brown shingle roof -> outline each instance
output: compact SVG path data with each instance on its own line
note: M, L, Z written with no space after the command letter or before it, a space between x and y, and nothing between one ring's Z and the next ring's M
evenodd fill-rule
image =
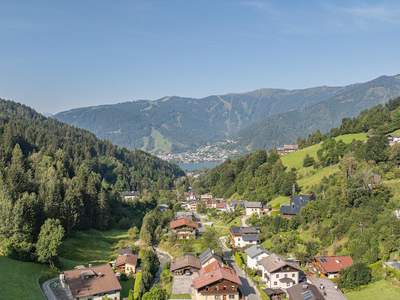
M65 277L65 281L69 287L74 298L86 297L102 293L108 293L114 291L121 291L121 286L112 269L108 264L92 267L88 268L71 270L63 272Z
M198 224L187 218L180 218L175 220L174 220L170 222L170 227L171 229L175 229L183 226L192 227L190 228L196 229L198 228Z
M173 271L183 268L187 267L191 267L195 268L199 270L201 268L200 261L198 258L193 255L188 254L181 257L179 257L173 260L170 267L170 270Z
M299 270L299 266L298 268L295 264L288 262L279 256L275 254L271 254L271 255L260 260L259 264L263 266L269 273L273 272L285 266L289 266Z
M137 260L138 258L136 254L127 254L123 255L119 255L116 260L115 266L118 267L123 265L128 264L135 266L137 265Z

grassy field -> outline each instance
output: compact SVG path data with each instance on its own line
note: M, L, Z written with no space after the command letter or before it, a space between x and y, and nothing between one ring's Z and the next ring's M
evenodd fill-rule
M36 300L43 300L44 298L39 285L39 280L42 276L45 277L52 274L47 266L28 262L23 262L0 256L0 275L1 299L16 299L21 300L25 299Z
M313 145L292 153L286 155L282 157L283 164L289 168L294 168L298 169L302 168L304 158L307 154L315 158L317 157L317 152L322 144L316 144L318 145ZM367 137L365 133L359 133L357 134L352 134L342 135L335 138L337 141L341 140L345 143L350 143L354 140L366 141Z
M396 300L400 299L400 287L397 287L385 280L381 280L363 287L359 290L349 292L345 294L348 300L375 300L379 299L390 300Z
M270 204L273 209L279 209L281 205L285 204L289 204L290 202L290 198L286 196L279 196L268 203L269 206Z
M95 264L99 264L108 262L115 257L115 249L117 242L127 238L127 231L123 230L113 230L105 231L89 230L74 233L73 235L64 241L60 251L60 259L65 269L72 268L77 265L87 265L88 263Z
M312 167L306 168L301 169L299 173L300 179L297 181L303 192L308 192L312 191L312 187L319 184L321 180L323 177L327 177L339 171L339 167L336 165L332 165L334 166L330 166L318 169L313 169Z

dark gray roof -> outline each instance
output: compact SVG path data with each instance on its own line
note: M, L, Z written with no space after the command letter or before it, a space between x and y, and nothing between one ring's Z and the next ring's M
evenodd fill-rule
M231 229L230 228L232 234L237 235L251 234L255 234L259 233L259 230L255 227L244 227L232 226Z
M301 208L305 206L311 199L311 196L307 195L296 195L291 197L291 204L287 205L281 205L280 210L281 214L288 215L296 215L300 212Z
M263 207L261 202L251 201L245 201L245 208L261 208Z
M277 295L281 295L286 294L282 289L275 289L267 288L265 289L264 290L264 291L269 297Z
M259 240L259 236L258 232L257 234L253 234L251 233L249 234L244 234L242 235L242 239L245 241L257 241Z
M221 258L217 255L209 248L207 249L199 255L199 259L202 266L203 265L212 258L216 259L217 261L222 262Z
M289 296L289 300L324 300L323 296L316 286L306 283L300 283L298 284L293 286L287 289L287 292Z
M262 246L258 245L253 245L245 250L245 253L251 258L257 257L258 256L264 253L268 254L268 253Z

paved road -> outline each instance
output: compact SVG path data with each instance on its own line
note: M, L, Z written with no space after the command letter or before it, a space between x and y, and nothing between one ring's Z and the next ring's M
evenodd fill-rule
M219 239L224 255L224 260L228 261L229 263L234 269L239 277L241 281L241 286L243 295L244 295L246 300L257 300L261 299L258 294L258 291L256 287L253 283L247 276L244 271L241 270L236 264L232 258L232 254L231 249L229 249L226 245L226 237L222 237Z
M154 283L158 283L160 280L160 276L163 269L164 265L168 263L172 260L172 256L167 252L163 251L162 250L157 248L153 248L157 255L160 262L159 270L158 271L155 277L154 282Z
M55 278L48 280L43 283L42 286L42 290L45 296L48 300L57 300L57 298L53 292L54 291L50 288L50 284L51 284L59 279L58 278Z

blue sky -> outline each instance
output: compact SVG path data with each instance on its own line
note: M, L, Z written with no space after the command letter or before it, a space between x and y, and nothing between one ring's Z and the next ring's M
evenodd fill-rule
M400 73L400 1L293 1L231 0L193 1L189 0L139 1L72 0L66 1L32 1L0 1L0 97L23 102L42 112L56 112L75 107L118 102L139 99L154 99L169 95L200 97L212 94L247 91L263 87L300 88L321 85L339 85L368 80L384 74L391 75Z

